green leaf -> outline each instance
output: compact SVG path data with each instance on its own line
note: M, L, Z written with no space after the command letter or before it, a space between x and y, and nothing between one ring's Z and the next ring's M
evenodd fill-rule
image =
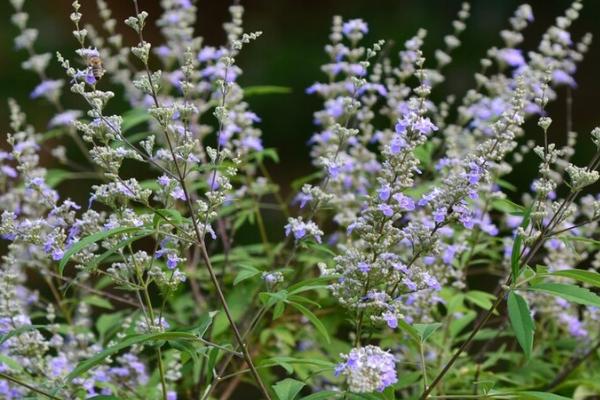
M486 292L475 290L473 290L466 293L465 298L476 305L486 310L490 310L493 304L492 302L496 297L491 294Z
M519 276L521 271L519 270L520 266L520 259L522 248L522 236L517 234L514 240L511 255L511 266L512 278L513 282L516 282ZM523 216L523 220L520 227L524 229L529 225L530 217L534 202L530 205Z
M563 298L566 300L579 304L600 307L600 297L587 289L572 285L556 283L542 283L529 287L529 290L546 293Z
M562 270L553 272L548 275L557 276L569 278L595 286L600 288L600 274L594 271L581 270L575 269L570 269L566 270Z
M258 152L253 152L250 158L248 159L256 159L259 163L263 163L264 159L267 158L271 159L274 163L279 163L280 159L276 149L272 148L267 148L263 150Z
M526 357L530 358L533 346L534 330L534 325L528 305L524 298L512 290L508 295L507 306L508 304L508 315L516 337L524 352Z
M101 308L112 310L113 306L110 301L107 300L99 296L95 295L90 295L83 298L82 301L87 304Z
M121 127L122 132L126 132L132 128L140 124L149 120L151 115L145 110L140 108L136 108L126 112L123 115L123 121Z
M419 332L405 321L402 319L398 319L398 325L402 330L406 332L415 343L419 344L421 340Z
M506 213L515 215L516 214L523 214L525 211L524 207L521 206L507 199L494 199L491 203L491 207L496 210Z
M279 318L283 313L285 309L285 304L284 302L280 302L276 304L273 310L273 312L272 319L275 320Z
M259 364L260 367L264 367L279 366L283 367L291 375L294 371L293 365L309 365L317 367L321 369L334 369L334 365L331 361L320 360L312 357L310 358L301 358L285 356L275 356L261 361Z
M261 273L261 271L251 266L247 265L242 265L241 268L242 269L236 276L233 283L234 286Z
M414 324L413 326L414 328L417 332L419 336L420 342L424 342L443 324L439 323L433 323L431 324Z
M11 369L16 372L20 372L23 371L23 367L19 361L13 359L6 355L0 353L0 363L2 363L9 367Z
M280 400L292 400L296 398L296 397L305 385L304 383L293 379L288 378L278 382L272 386L276 394Z
M571 398L566 397L558 395L551 393L532 391L527 391L523 392L517 392L518 398L520 400L570 400Z
M155 232L148 230L143 230L137 234L121 241L103 253L101 255L97 256L85 265L85 270L89 271L95 268L114 254L120 249L140 239L149 236Z
M172 209L156 209L153 219L153 227L157 227L161 222L171 224L176 226L180 226L185 218L176 210Z
M249 97L258 95L277 94L288 94L292 92L292 88L288 87L279 86L271 85L262 85L260 86L250 86L243 88L245 97Z
M211 311L204 313L200 316L199 321L196 325L192 330L193 333L202 338L212 323L215 315L217 315L218 311Z
M334 391L319 391L321 392L314 393L305 397L304 397L300 400L327 400L334 399L339 396L343 395L343 393Z
M88 359L79 363L65 378L67 382L71 381L95 366L101 364L105 359L121 350L133 345L147 342L173 340L198 341L198 337L190 333L182 332L164 332L162 333L156 333L136 335L131 335L126 337L120 342L100 352Z
M423 144L416 147L413 152L416 158L426 167L431 164L432 154L435 148L435 147L431 141L428 141Z
M112 313L113 314L106 313L102 313L98 318L96 322L95 326L100 338L104 343L107 338L108 331L114 330L115 326L121 328L123 316L122 312Z
M25 332L26 332L38 329L45 329L47 328L43 325L23 325L16 329L12 330L1 336L0 337L0 345L1 345L6 341L12 337L17 336Z
M319 171L308 175L304 176L293 181L292 181L291 186L295 192L296 191L297 191L305 184L320 178L323 176L323 172Z
M323 337L328 345L331 341L327 330L320 320L307 308L300 304L294 302L290 302L290 304L302 313L306 317L307 317L317 330Z
M136 231L142 229L139 227L119 227L106 231L98 232L86 237L75 243L65 252L59 264L59 272L61 276L67 263L72 256L84 248L94 243L107 238L114 235L126 233Z
M415 371L411 372L405 372L400 375L397 382L393 386L393 390L401 390L408 387L416 382L420 379L421 375L421 371Z
M497 179L496 182L497 183L499 187L506 189L513 192L517 192L517 187L507 181L501 179Z
M332 277L321 277L315 278L305 280L292 285L287 289L290 294L296 294L311 290L326 288L329 286L324 283L328 283L332 281Z
M121 398L110 395L100 395L89 398L86 399L88 400L121 400Z
M48 169L45 178L46 183L49 187L54 188L60 184L63 181L73 176L74 174L73 172L60 169Z

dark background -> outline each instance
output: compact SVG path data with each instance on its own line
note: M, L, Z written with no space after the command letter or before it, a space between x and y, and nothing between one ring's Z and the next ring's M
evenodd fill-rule
M262 119L265 146L278 148L282 163L272 168L275 179L284 184L311 171L306 142L313 131L312 112L320 106L318 98L304 94L305 88L323 77L318 66L327 60L322 47L327 43L332 16L338 14L346 18L363 18L370 26L366 44L379 39L393 40L396 44L396 54L402 43L422 27L428 30L424 54L432 60L433 50L443 45L443 35L451 33L451 23L460 7L460 0L243 0L242 4L246 7L245 24L247 31L262 30L263 36L243 50L237 61L244 71L240 81L242 85L278 85L292 87L293 93L250 97L251 107ZM479 69L479 61L489 47L503 45L498 32L508 27L508 19L521 2L510 0L473 0L472 13L462 37L463 44L454 54L454 61L446 70L447 82L433 92L434 97L451 93L460 96L474 84L473 73ZM53 110L43 99L29 101L28 95L38 82L37 75L20 69L20 63L27 58L24 51L15 52L13 42L16 30L9 20L13 8L4 0L0 10L0 128L5 133L8 128L7 97L14 97L25 107L30 121L42 132ZM595 124L600 123L598 69L600 65L600 47L594 42L577 73L578 88L573 93L573 128L581 133L576 160L580 164L585 163L594 151L590 141L584 139ZM77 44L71 34L73 28L68 16L71 11L71 0L27 0L25 7L31 15L29 25L38 28L41 33L36 46L37 52L59 50L69 58ZM207 44L218 45L225 39L220 25L228 19L227 8L231 1L199 0L197 32L204 37ZM540 0L531 2L536 20L525 31L526 40L522 47L527 50L536 48L543 32L571 2L564 0ZM581 17L571 29L575 41L586 32L599 33L600 1L585 1ZM565 136L565 92L562 88L560 99L549 107L554 123L550 130L553 140L562 143ZM134 11L130 0L108 0L128 46L136 43L132 31L121 22ZM531 159L512 177L520 187L526 188L537 171ZM98 22L95 0L82 0L83 22ZM140 0L140 7L149 11L151 20L160 14L159 0ZM152 23L147 29L146 38L157 45L161 41L156 29ZM541 130L530 122L527 136L541 140ZM49 73L51 77L63 77L63 72L53 59ZM124 111L125 102L112 101L113 112ZM77 107L75 96L67 92L66 104Z

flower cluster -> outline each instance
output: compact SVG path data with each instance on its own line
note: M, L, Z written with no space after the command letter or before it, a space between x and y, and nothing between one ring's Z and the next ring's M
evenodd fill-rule
M346 376L350 391L357 393L367 393L377 391L381 391L397 382L396 367L396 362L393 355L376 346L368 346L353 349L346 355L342 355L344 362L338 365L336 369L336 374Z

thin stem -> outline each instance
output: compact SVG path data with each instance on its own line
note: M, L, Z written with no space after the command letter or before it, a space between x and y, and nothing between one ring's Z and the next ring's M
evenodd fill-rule
M423 342L420 342L419 347L420 358L421 364L421 368L423 379L424 389L425 391L428 386L427 371L425 359L424 354L424 349Z
M33 386L21 381L21 380L0 372L0 378L10 381L16 384L24 387L34 392L54 400L61 400L60 398L46 392Z
M271 397L254 364L251 356L234 320L209 257L204 240L194 214L194 208L186 185L184 176L179 166L170 137L166 129L164 129L164 133L169 150L172 157L178 178L179 183L184 193L190 217L198 243L200 247L201 255L204 261L214 287L215 287L219 301L222 306L236 340L241 348L244 358L250 369L254 378L266 399L271 400ZM151 75L147 62L144 65L149 81L152 93L152 97L156 107L161 107L157 96L152 84ZM136 15L140 14L137 0L133 0ZM145 43L141 30L139 30L139 35L140 43Z
M556 376L544 389L544 391L549 391L551 390L560 384L578 367L587 359L600 349L600 341L598 341L595 346L592 347L583 354L581 355L572 357L570 361L566 365Z

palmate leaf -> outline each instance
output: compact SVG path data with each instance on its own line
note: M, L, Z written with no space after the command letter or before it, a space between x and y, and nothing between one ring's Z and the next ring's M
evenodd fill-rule
M527 358L530 358L533 346L534 328L534 323L527 303L523 297L513 291L508 294L507 306L508 304L508 315L516 337L518 342L521 346Z
M59 272L61 276L67 263L72 256L86 247L92 244L112 236L125 233L138 231L142 229L141 227L120 227L109 230L95 233L80 240L72 245L64 254L62 258L59 263Z
M95 366L101 364L108 357L124 349L136 344L158 341L166 341L170 340L177 341L198 341L198 337L193 334L185 332L165 332L161 333L139 334L128 336L118 343L98 353L94 356L86 360L79 363L66 377L66 381L71 381L77 377L80 376Z
M600 307L600 297L587 289L578 286L556 283L542 283L529 287L529 290L550 294L578 304Z

